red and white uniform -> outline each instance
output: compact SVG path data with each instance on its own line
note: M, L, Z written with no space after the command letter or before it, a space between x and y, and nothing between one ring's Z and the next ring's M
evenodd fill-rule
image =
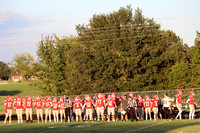
M11 100L5 100L4 103L6 111L5 113L6 117L13 115L12 114L12 109L13 101Z
M86 100L84 101L86 109L86 116L88 116L89 115L91 119L92 115L92 106L94 103L94 101L90 99L88 100Z
M104 113L105 99L103 98L99 98L99 96L96 100L97 111L97 115L101 115L99 114L103 115Z
M27 100L29 99L26 99L24 100L26 109L32 109L32 105L34 101L33 99Z
M98 107L104 107L104 103L105 99L101 98L97 98L96 101L97 108Z
M43 102L41 101L43 100L36 100L35 103L35 108L38 109L42 109Z
M62 110L64 110L65 109L64 102L59 102L60 108Z
M26 114L27 118L29 115L32 116L32 105L34 101L33 99L24 99L24 101L26 109Z
M183 97L179 94L177 94L176 96L175 94L176 104L182 104L181 98Z
M13 101L17 104L15 105L16 109L22 109L23 107L23 99L21 98L17 98Z
M12 110L13 101L11 100L6 100L5 99L4 104L6 108L6 110Z
M154 99L152 100L153 104L153 108L158 108L158 100L156 99Z
M144 107L146 108L150 108L151 106L151 100L149 98L147 101L147 98L144 102Z
M52 102L53 110L58 110L59 104L58 102Z
M81 105L82 101L80 100L76 101L74 101L75 110L76 109L81 109L83 107Z
M82 107L82 100L77 100L79 101L74 101L75 113L77 115L82 115L82 109L81 111Z
M142 99L138 99L136 100L137 102L137 108L143 108L144 107L143 102L144 104L144 100Z
M189 103L189 105L194 105L194 96L190 96L188 97Z
M107 103L108 108L112 108L116 105L114 104L115 102L115 101L111 99L109 99L106 101Z
M52 105L52 100L48 99L49 100L45 100L44 103L43 101L45 109L49 109Z
M84 101L86 109L92 109L92 104L93 106L94 101L90 99L91 100L86 100Z

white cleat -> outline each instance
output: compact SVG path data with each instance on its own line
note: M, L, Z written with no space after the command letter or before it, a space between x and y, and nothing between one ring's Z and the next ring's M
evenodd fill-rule
M11 121L8 122L11 123Z
M4 121L4 125L6 122L7 121Z

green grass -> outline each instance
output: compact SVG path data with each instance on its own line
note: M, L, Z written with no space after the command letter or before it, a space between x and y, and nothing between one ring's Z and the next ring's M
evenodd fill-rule
M12 132L19 133L24 132L37 133L35 132L43 133L47 132L50 133L69 132L71 133L76 132L85 133L92 132L99 133L106 132L111 133L109 132L118 133L126 133L124 132L132 133L130 132L151 133L167 132L172 133L170 132L178 133L182 132L183 133L196 133L200 132L200 119L195 119L197 120L189 120L175 121L177 120L169 121L160 120L154 121L155 120L149 121L131 122L120 122L122 121L114 122L92 122L87 122L89 123L83 122L62 123L53 123L55 122L49 123L36 123L36 121L33 122L35 123L29 123L17 124L15 120L12 124L0 124L0 129L1 133L8 132L6 133Z
M24 98L29 95L35 98L35 96L39 95L40 94L37 88L36 88L28 82L26 82L24 83L7 84L0 84L0 116L3 112L4 115L4 106L3 108L4 104L4 100L6 100L7 95L11 95L13 100L17 95L19 95Z

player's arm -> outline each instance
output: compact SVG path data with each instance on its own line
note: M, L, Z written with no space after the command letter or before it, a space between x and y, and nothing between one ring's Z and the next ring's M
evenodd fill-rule
M120 103L121 111L123 110L122 105L122 103Z
M116 102L114 100L114 107L116 107Z

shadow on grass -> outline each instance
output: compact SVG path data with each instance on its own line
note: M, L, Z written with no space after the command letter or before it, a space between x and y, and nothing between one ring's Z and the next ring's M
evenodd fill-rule
M9 91L3 90L1 91L0 92L0 96L5 96L12 95L10 96L16 95L22 92L18 90L13 91Z

